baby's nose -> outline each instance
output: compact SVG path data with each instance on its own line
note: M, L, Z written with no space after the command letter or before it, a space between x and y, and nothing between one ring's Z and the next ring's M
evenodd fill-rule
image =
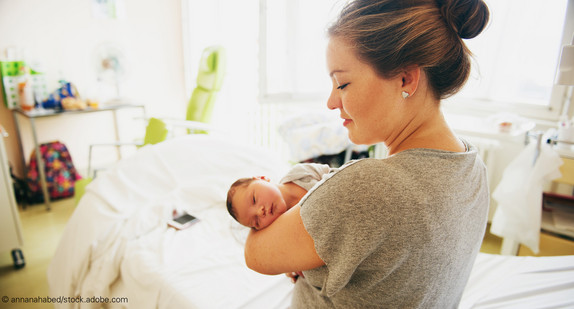
M266 211L264 205L261 205L259 211L259 216L261 217L265 217L266 215Z

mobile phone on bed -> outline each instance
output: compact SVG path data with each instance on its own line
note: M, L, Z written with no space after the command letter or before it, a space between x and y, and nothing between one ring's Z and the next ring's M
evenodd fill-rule
M198 221L199 220L195 217L187 213L183 213L183 214L176 215L174 218L168 221L168 225L174 228L179 230L184 229L189 227Z

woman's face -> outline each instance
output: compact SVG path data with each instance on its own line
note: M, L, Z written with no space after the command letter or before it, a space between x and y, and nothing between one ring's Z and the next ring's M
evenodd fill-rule
M238 188L232 199L232 203L238 222L245 226L257 229L263 229L269 225L282 214L287 211L286 204L282 195L277 186L271 183L266 180L256 179L247 186Z
M332 37L329 42L327 50L327 65L333 85L331 93L327 103L328 109L339 109L343 124L348 130L350 140L356 144L372 144L380 142L388 143L400 133L405 101L401 95L403 83L401 77L386 79L379 76L370 65L359 60L356 56L355 52L347 42L337 37Z

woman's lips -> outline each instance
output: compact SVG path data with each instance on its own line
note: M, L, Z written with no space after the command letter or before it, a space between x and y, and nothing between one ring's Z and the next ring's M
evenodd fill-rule
M346 126L352 122L352 120L348 119L344 119L343 126Z

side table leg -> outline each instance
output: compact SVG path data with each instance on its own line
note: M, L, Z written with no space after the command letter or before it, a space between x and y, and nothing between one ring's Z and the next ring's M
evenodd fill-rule
M47 186L45 171L45 167L40 150L36 130L35 122L33 118L30 118L30 122L32 129L35 152L36 157L39 176L45 205L47 210L51 210L50 198Z
M12 112L16 131L16 137L18 142L19 148L21 155L22 173L22 177L23 181L27 182L27 174L28 172L26 162L26 156L23 148L21 134L20 129L20 125L17 114L14 112ZM26 210L27 204L27 202L25 198L22 202L22 208Z
M116 110L112 110L114 125L114 132L115 142L119 142L120 137L119 135L118 120ZM121 160L121 151L119 146L116 146L116 150L117 160Z

